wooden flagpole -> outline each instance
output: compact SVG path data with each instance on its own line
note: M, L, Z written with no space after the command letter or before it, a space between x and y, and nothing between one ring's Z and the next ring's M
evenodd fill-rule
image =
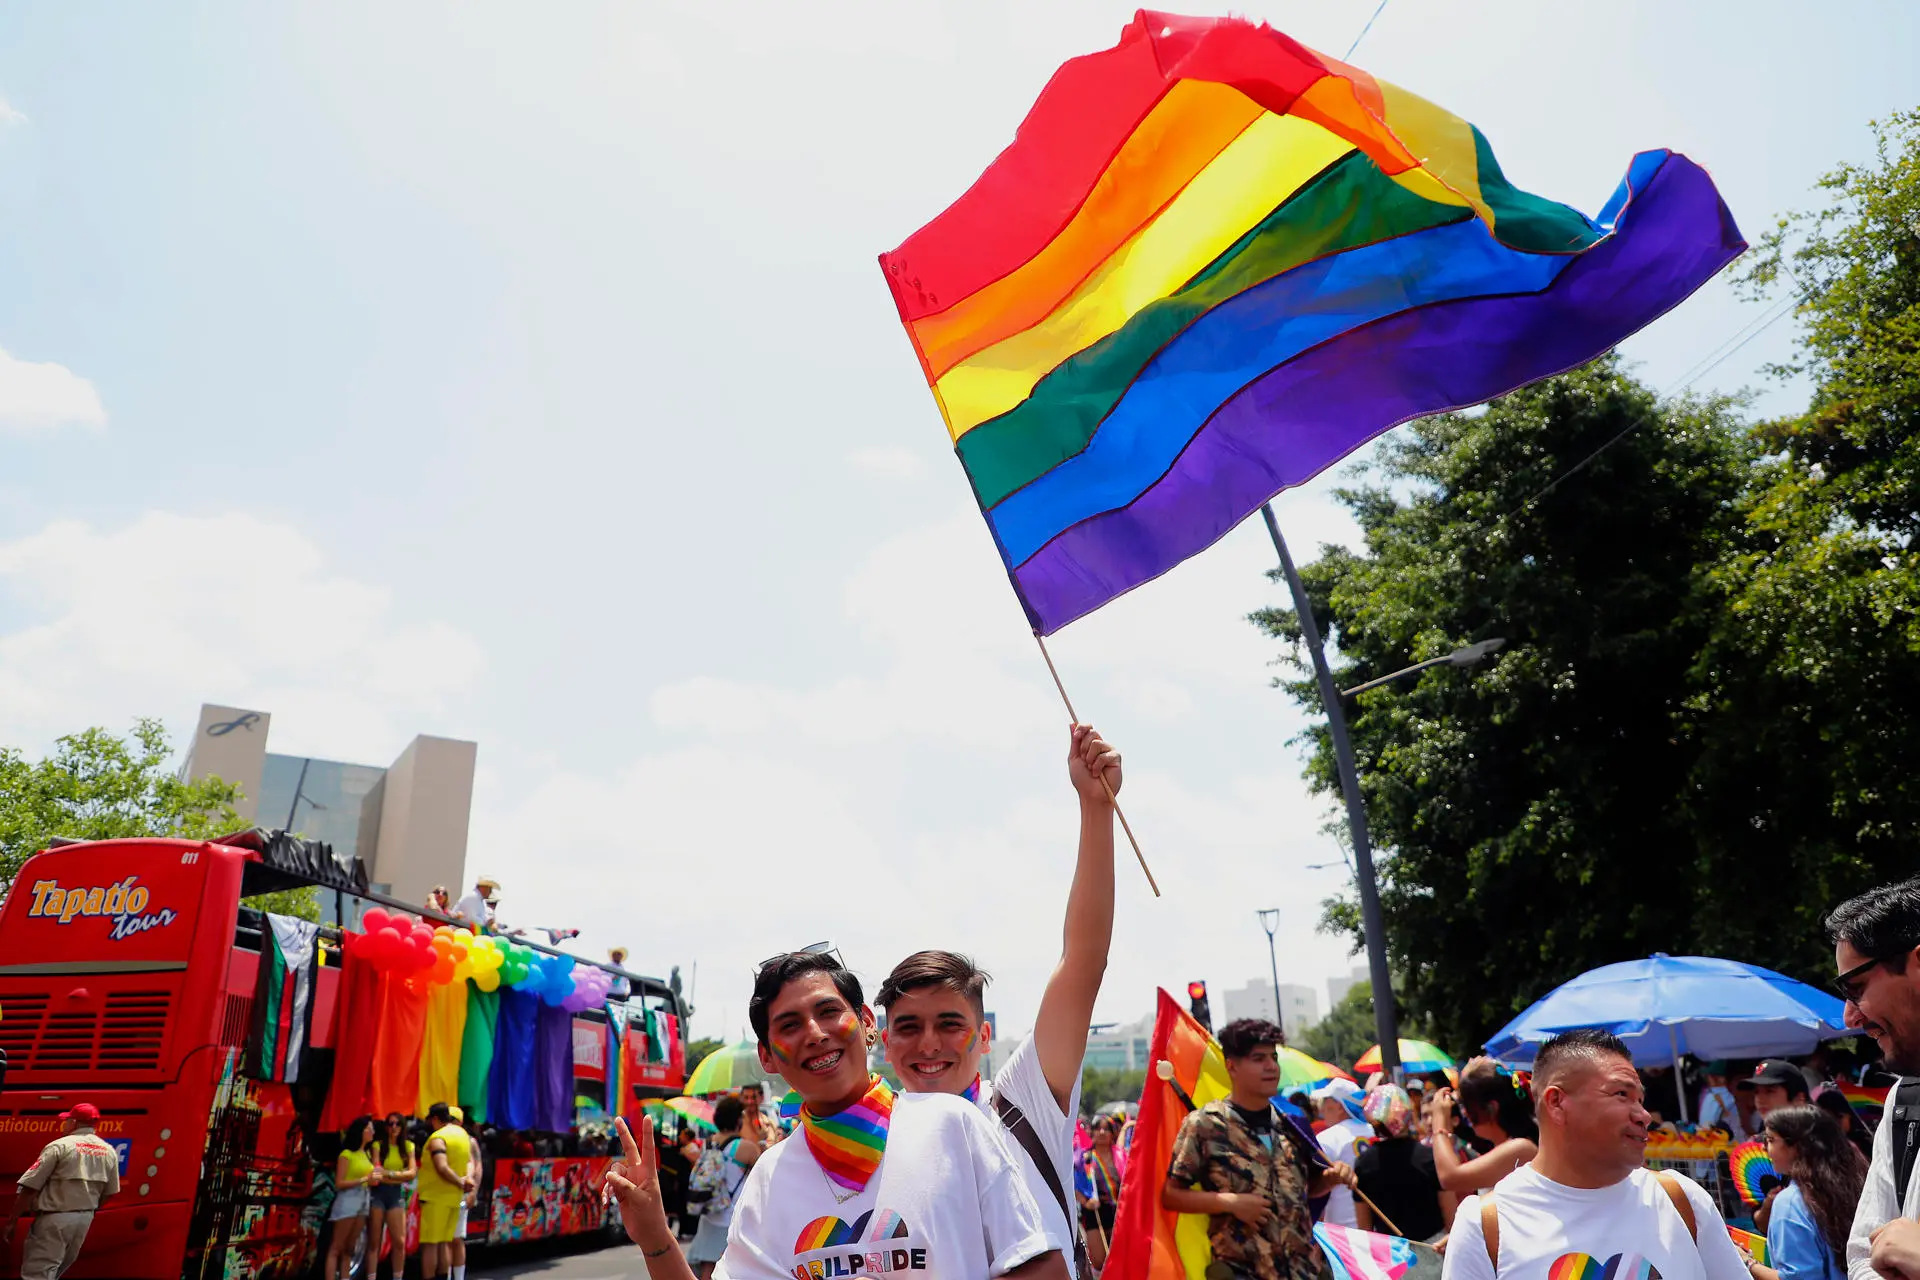
M1099 778L1108 795L1142 871L1155 897L1161 896L1156 882L1121 806L1102 773ZM1066 691L1042 636L1035 630L1034 637L1046 663L1047 667L1072 721L1077 724L1081 722Z

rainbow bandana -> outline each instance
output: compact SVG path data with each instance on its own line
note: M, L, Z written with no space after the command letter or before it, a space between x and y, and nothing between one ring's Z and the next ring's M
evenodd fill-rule
M978 1104L982 1085L981 1077L977 1074L975 1078L960 1095L970 1103Z
M831 1116L815 1116L809 1107L801 1106L799 1117L808 1147L829 1181L853 1193L864 1190L883 1158L895 1095L893 1089L878 1075L871 1076L869 1089L857 1103Z

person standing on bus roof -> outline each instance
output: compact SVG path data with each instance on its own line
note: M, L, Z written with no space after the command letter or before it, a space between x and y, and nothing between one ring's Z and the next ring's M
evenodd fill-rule
M470 1137L453 1118L451 1109L446 1102L436 1102L427 1113L434 1129L426 1145L427 1163L421 1168L419 1178L420 1219L419 1234L422 1277L445 1275L465 1280L464 1240L460 1225L467 1196L476 1188Z
M0 1243L10 1243L18 1218L31 1206L35 1217L24 1244L21 1275L32 1280L57 1280L79 1256L95 1212L104 1198L120 1191L118 1151L94 1134L100 1115L95 1105L82 1102L60 1115L63 1135L47 1145L31 1167L20 1176L16 1195Z
M491 923L493 910L498 898L499 883L490 877L483 876L476 879L474 888L460 899L454 908L453 915L462 920L478 935Z

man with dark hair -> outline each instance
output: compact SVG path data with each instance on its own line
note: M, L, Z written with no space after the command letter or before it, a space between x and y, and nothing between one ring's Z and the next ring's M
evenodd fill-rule
M1351 1169L1343 1163L1319 1170L1316 1150L1279 1114L1272 1101L1282 1078L1276 1048L1285 1041L1281 1028L1262 1019L1242 1019L1226 1024L1217 1035L1232 1088L1229 1098L1214 1101L1188 1114L1179 1131L1161 1197L1162 1208L1176 1213L1209 1214L1208 1236L1216 1264L1242 1280L1323 1280L1331 1272L1314 1238L1309 1199L1355 1182Z
M1799 1068L1784 1059L1767 1059L1757 1064L1752 1074L1738 1082L1738 1089L1752 1092L1754 1110L1761 1119L1780 1107L1810 1101L1805 1076Z
M760 1154L736 1197L724 1252L714 1276L770 1280L912 1270L916 1280L969 1280L1007 1275L1032 1280L1066 1280L1066 1265L1041 1228L1038 1209L992 1124L967 1102L940 1094L898 1095L867 1064L878 1033L858 980L829 949L777 955L760 966L748 1011L763 1069L783 1077L801 1097L800 1132ZM692 1273L675 1240L662 1205L649 1120L636 1141L623 1120L616 1122L624 1153L607 1178L629 1236L643 1251L650 1280L691 1280Z
M1920 1075L1920 965L1913 961L1920 944L1920 877L1872 889L1842 904L1827 917L1826 929L1835 946L1836 986L1845 1003L1845 1026L1869 1035L1879 1047L1886 1070L1906 1077ZM1915 1103L1905 1079L1886 1101L1885 1117L1874 1135L1868 1176L1859 1199L1846 1251L1849 1280L1920 1280L1920 1179L1908 1174L1902 1186L1900 1148L1910 1142Z
M1114 905L1114 798L1122 784L1120 756L1088 725L1070 728L1068 766L1080 813L1078 856L1066 907L1062 956L1045 988L1031 1037L1017 1046L989 1083L981 1079L981 1064L992 1047L993 1029L986 1019L983 993L989 977L966 957L949 951L921 951L900 962L883 983L876 1000L886 1012L885 1055L909 1093L954 1093L974 1102L1003 1125L1052 1245L1072 1257L1081 1244L1072 1203L1074 1140L1083 1059L1094 1007L1109 955Z
M1458 1207L1445 1253L1445 1280L1464 1280L1597 1274L1683 1280L1746 1280L1747 1268L1727 1233L1719 1209L1707 1192L1678 1173L1648 1171L1644 1164L1650 1117L1644 1105L1643 1087L1626 1046L1608 1031L1581 1028L1555 1037L1537 1051L1532 1082L1539 1132L1537 1156L1528 1164Z

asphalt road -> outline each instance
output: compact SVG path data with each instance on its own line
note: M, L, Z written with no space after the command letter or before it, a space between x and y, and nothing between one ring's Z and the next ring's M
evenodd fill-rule
M647 1273L639 1251L630 1244L585 1250L576 1245L562 1248L543 1242L539 1245L523 1247L508 1254L496 1255L483 1265L470 1267L468 1275L473 1280L514 1277L537 1277L541 1280L645 1280Z

